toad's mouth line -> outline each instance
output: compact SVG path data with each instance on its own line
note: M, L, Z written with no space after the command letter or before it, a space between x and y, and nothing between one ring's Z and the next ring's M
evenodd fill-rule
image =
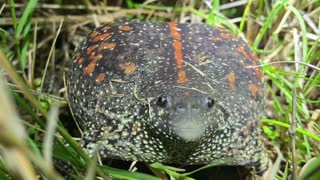
M195 126L191 126L183 127L177 126L173 128L174 133L178 136L184 140L189 141L193 141L200 138L205 132L206 130L205 126L199 126L193 127Z
M170 125L174 128L172 129L187 130L194 130L205 129L207 128L207 124L203 123L196 122L194 121L190 122L190 121L185 122L179 121L181 122L174 122Z
M207 127L205 126L191 127L187 127L187 128L177 126L173 126L174 129L185 130L191 130L204 129Z

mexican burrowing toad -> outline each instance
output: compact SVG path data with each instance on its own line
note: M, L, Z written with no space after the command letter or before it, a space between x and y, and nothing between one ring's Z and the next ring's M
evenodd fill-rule
M263 73L260 67L256 54L251 51L243 40L238 38L227 30L219 28L215 28L205 24L178 24L173 22L163 23L142 22L137 20L128 20L104 25L97 28L85 38L77 49L71 67L68 84L68 96L71 108L76 119L84 130L83 145L89 153L93 153L96 147L100 146L99 152L102 157L149 162L156 162L186 164L199 164L220 163L226 165L246 165L253 166L253 171L261 174L268 168L268 157L260 139L260 120L263 110Z

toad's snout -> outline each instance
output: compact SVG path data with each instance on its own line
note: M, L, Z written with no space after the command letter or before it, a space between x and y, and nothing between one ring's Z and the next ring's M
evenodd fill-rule
M199 102L189 101L191 102L183 102L179 103L174 107L175 115L174 119L173 120L173 129L176 134L177 135L181 138L187 141L193 141L198 139L204 134L206 127L205 121L201 118L203 112L204 114L205 112L205 107Z

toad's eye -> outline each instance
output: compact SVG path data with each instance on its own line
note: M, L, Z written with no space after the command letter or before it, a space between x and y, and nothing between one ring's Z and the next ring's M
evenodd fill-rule
M207 107L209 108L213 107L215 103L213 99L211 98L207 98Z
M157 105L161 107L166 107L168 105L168 101L166 96L161 95L161 96L158 97L157 101Z

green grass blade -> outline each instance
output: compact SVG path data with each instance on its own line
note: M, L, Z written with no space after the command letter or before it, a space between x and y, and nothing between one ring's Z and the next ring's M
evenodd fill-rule
M126 170L122 170L109 167L103 166L99 166L103 172L104 172L113 176L114 177L122 179L135 180L158 180L158 178L154 176L138 172L131 172Z
M290 5L289 8L294 14L297 18L300 25L301 30L302 34L301 33L302 39L302 48L303 60L306 61L307 54L308 50L308 43L306 33L307 35L307 30L305 22L300 12L294 7Z
M318 142L320 142L320 137L316 135L315 134L301 128L297 128L296 131L297 132L308 137L313 139ZM261 120L263 121L261 122L271 124L287 128L287 130L290 126L291 125L283 122L277 121L279 120L267 119L265 118Z
M251 5L253 0L249 0L248 4L247 4L243 14L242 17L239 28L239 32L243 32L244 26L247 19L247 17L249 13Z
M315 41L309 50L307 54L306 59L305 61L310 62L319 57L320 55L320 51L316 52L313 51L316 51L316 47L317 47L320 41L320 32L319 32L317 40ZM313 57L314 56L316 57Z
M20 37L20 36L28 23L30 20L30 18L35 7L37 3L37 0L30 0L27 5L25 11L24 11L22 16L20 20L19 19L19 23L16 30L16 37Z
M299 175L299 180L313 180L320 179L320 170L319 172L320 166L320 157L318 157L316 158L310 159L303 167Z
M16 16L15 5L14 0L9 0L10 9L13 25L16 30L17 28L17 20Z
M219 12L220 4L220 0L214 0L212 3L212 7L208 16L207 20L207 24L211 25L215 24L216 21L216 17L215 19L217 13Z
M258 45L259 45L262 39L267 32L269 28L274 21L275 18L277 17L281 10L283 10L284 6L287 4L287 0L284 0L282 1L274 7L266 20L263 25L257 37L252 46L252 47L254 50L258 49Z

